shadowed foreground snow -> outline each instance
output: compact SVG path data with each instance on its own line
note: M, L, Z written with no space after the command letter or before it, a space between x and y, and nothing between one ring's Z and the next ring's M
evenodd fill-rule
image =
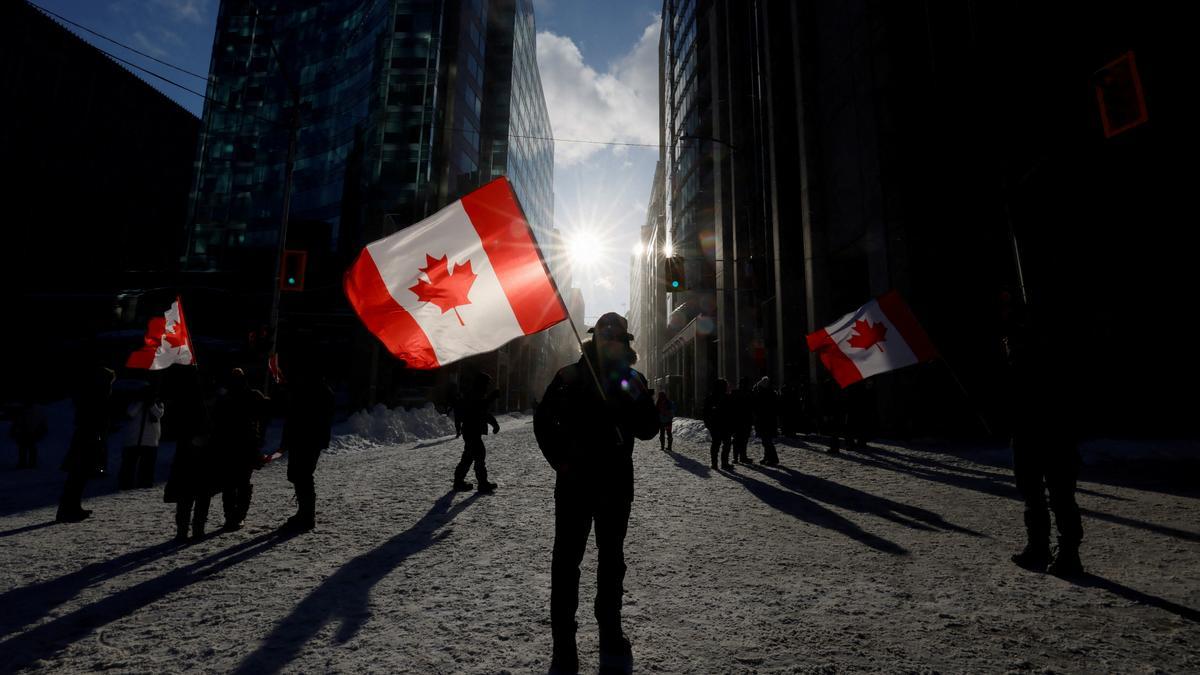
M660 452L656 441L637 446L637 493L627 545L626 621L639 671L678 672L998 671L1179 672L1200 670L1200 490L1150 474L1092 472L1078 496L1085 511L1087 577L1074 583L1014 568L1007 557L1021 543L1020 511L1001 449L994 448L905 448L883 445L833 458L801 442L779 448L783 467L709 471L703 434L682 433L673 454ZM462 443L446 437L414 441L385 419L363 413L318 466L318 530L288 539L274 531L295 508L283 466L272 465L257 474L248 527L186 546L173 546L173 511L158 488L113 494L110 477L90 487L84 507L96 509L90 522L51 526L60 479L49 447L37 472L0 471L0 672L19 670L150 672L544 672L548 665L549 558L552 535L552 475L535 447L528 418L501 418L501 434L487 437L489 466L501 489L490 497L448 492ZM596 663L595 625L590 613L596 553L585 558L579 641L583 664ZM445 422L417 415L429 434ZM221 521L218 497L208 523L214 531ZM388 434L402 445L378 445Z

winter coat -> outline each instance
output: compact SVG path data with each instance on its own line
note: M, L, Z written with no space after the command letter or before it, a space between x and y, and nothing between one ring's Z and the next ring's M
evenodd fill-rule
M62 470L71 473L103 473L107 462L107 438L109 421L108 408L110 395L106 392L94 392L82 395L75 400L75 420L74 429L70 445L61 465Z
M334 397L329 387L319 382L295 384L290 393L281 442L281 449L288 454L287 479L292 481L312 475L321 452L328 447L331 437L331 429L334 411Z
M130 420L126 426L125 447L158 447L161 436L161 420L164 413L163 403L156 401L147 406L140 400L130 405L127 410L127 416Z
M184 498L194 499L204 497L210 497L221 490L218 468L218 458L208 443L207 435L209 422L207 411L202 400L198 397L173 401L170 406L170 422L176 437L176 448L168 480L164 492L164 502L172 503Z
M494 392L489 395L481 397L468 395L459 399L456 405L455 423L457 432L461 433L464 437L478 438L486 434L489 426L494 430L498 429L498 423L494 416L490 413L489 408L499 393Z
M749 436L753 422L753 401L751 392L739 387L730 394L727 400L728 429L731 433Z
M769 386L756 386L754 390L754 425L759 438L769 438L775 436L778 420L778 397L774 389Z
M261 465L261 449L265 424L267 398L260 392L248 388L230 389L218 399L214 416L214 426L211 444L213 451L218 454L222 472L234 477Z
M605 393L603 400L586 360L581 358L578 362L560 369L549 385L534 415L534 431L538 445L548 462L559 471L556 488L587 496L633 500L633 473L632 452L635 438L649 441L659 432L658 414L645 377L629 367L597 368ZM595 345L589 341L585 346L593 365L597 363Z
M722 438L733 430L729 425L729 396L723 392L710 392L705 398L703 404L703 422L713 438Z
M660 424L666 427L672 423L677 409L675 403L668 398L664 398L655 403L658 411Z

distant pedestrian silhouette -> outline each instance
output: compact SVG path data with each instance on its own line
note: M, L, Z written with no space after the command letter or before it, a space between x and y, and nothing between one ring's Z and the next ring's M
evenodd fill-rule
M556 473L555 498L555 534L551 573L551 626L554 649L551 671L576 673L578 666L576 642L579 569L593 522L596 534L597 560L597 588L594 609L598 625L602 666L625 666L631 663L632 651L621 625L623 582L626 569L623 550L633 495L633 439L651 440L659 431L659 416L645 378L631 367L637 361L625 319L613 312L600 316L578 362L560 369L548 387L533 419L537 443Z
M703 422L711 437L710 452L710 464L712 469L718 469L718 453L720 453L720 467L724 469L731 469L729 459L732 434L730 408L727 382L723 379L717 379L713 383L703 402Z
M211 498L220 491L219 462L208 445L209 419L202 395L198 374L195 368L174 367L170 370L168 382L169 392L167 423L176 441L176 449L167 483L164 489L164 502L175 503L176 541L188 540L190 524L192 539L204 538Z
M779 465L779 461L774 440L776 433L778 413L778 397L769 377L764 376L754 387L753 392L754 428L763 445L764 455L762 459L762 464L769 466Z
M253 491L251 480L253 471L262 465L261 452L267 415L267 399L260 391L251 389L242 368L234 368L230 374L226 390L217 400L211 450L220 457L220 476L225 530L236 530L240 528L248 513Z
M35 401L32 393L26 393L23 397L20 408L15 412L10 429L10 436L18 450L17 469L37 468L38 445L48 433L48 425L44 411Z
M464 449L461 459L455 469L453 486L455 490L471 490L474 486L464 480L473 464L479 492L489 492L495 490L497 485L489 481L486 463L486 449L482 439L490 425L494 433L499 433L499 424L489 410L499 391L490 391L491 377L483 372L476 374L470 387L457 401L455 419L456 437L461 436L464 441Z
M751 464L752 460L748 457L747 450L753 426L753 401L749 377L742 377L738 386L730 395L728 402L729 415L732 437L733 463Z
M289 518L286 525L293 530L304 531L314 529L316 512L315 471L320 454L329 446L334 408L333 394L312 359L303 357L291 368L287 410L280 450L288 455L287 478L293 484L298 505L297 513Z
M88 374L75 398L75 424L70 446L61 467L67 474L56 517L57 522L79 522L90 516L92 512L81 507L82 495L87 482L93 474L105 474L107 458L107 437L109 425L109 405L115 374L108 368L96 367Z
M156 388L152 386L145 386L138 399L129 405L126 411L127 418L125 439L118 476L118 489L147 488L152 486L161 433L162 420L165 410L163 403L159 401Z
M673 421L676 411L676 404L670 399L665 391L661 391L657 393L656 407L658 411L660 427L659 435L660 445L660 449L664 451L671 451L673 446Z

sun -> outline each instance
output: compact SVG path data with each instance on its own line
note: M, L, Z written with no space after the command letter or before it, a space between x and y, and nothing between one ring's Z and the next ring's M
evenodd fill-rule
M567 242L567 252L573 266L578 269L591 268L601 260L603 248L601 240L592 231L582 230L571 235Z

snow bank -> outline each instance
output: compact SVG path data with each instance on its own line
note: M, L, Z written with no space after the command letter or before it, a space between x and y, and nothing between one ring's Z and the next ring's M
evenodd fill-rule
M453 417L439 413L432 404L406 410L402 408L390 409L379 403L374 408L353 413L343 422L335 425L332 432L330 451L337 452L406 444L425 440L449 437L454 435ZM507 427L530 423L531 417L524 412L496 415L502 430Z

